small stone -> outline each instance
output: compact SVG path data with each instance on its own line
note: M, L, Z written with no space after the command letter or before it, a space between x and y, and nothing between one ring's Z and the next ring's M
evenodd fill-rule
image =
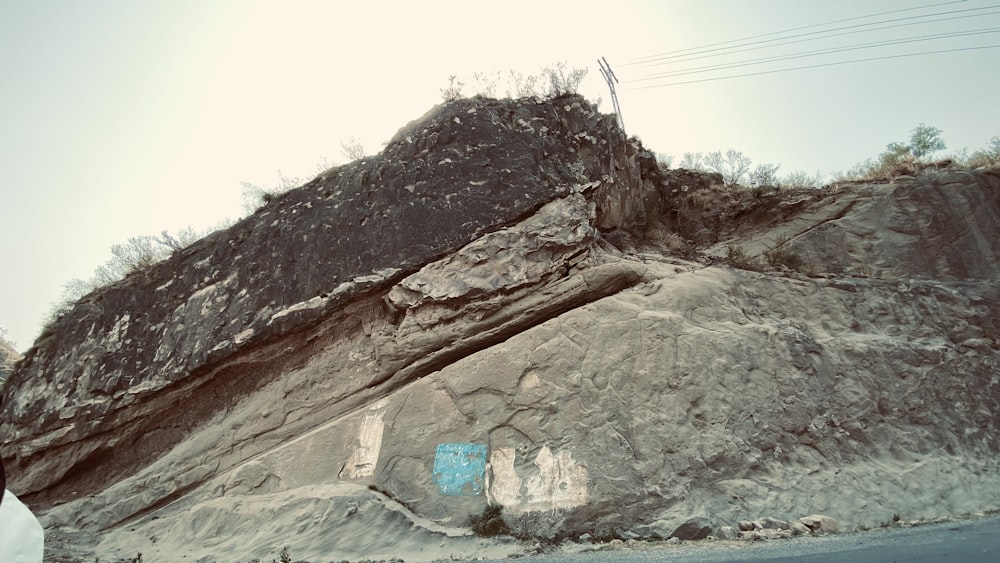
M754 522L750 521L738 521L738 527L740 531L751 531L757 528Z
M795 521L790 523L790 530L796 535L807 535L811 533L811 529L800 521Z
M717 530L716 535L719 539L728 540L736 539L738 536L738 531L734 527L730 526L722 526Z
M677 537L673 536L666 540L666 544L677 545L682 544L682 540Z
M757 520L756 522L760 527L761 529L780 530L786 530L790 529L789 522L770 517L764 517Z

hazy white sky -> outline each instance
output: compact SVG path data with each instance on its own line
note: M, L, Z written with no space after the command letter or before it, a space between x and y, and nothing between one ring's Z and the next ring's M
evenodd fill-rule
M241 180L266 186L278 183L278 170L288 176L310 176L321 161L341 162L340 142L358 136L372 154L401 127L439 103L449 75L512 69L530 73L556 61L591 68L582 93L610 99L594 60L604 55L620 78L619 93L626 128L654 151L674 155L737 148L759 162L781 163L781 172L843 170L880 152L889 141L903 140L920 121L941 128L950 149L979 148L1000 132L1000 0L937 1L933 0L716 0L443 2L439 1L351 2L292 0L0 0L0 323L22 351L30 347L48 310L70 278L86 278L110 256L109 247L132 236L204 227L241 214ZM671 64L629 64L665 53L882 12L895 13L800 30L786 35L842 28L838 33L905 24L909 25L808 41L729 55L713 50L705 58ZM905 39L923 40L655 80L643 79L680 69ZM668 86L662 84L850 60L989 46L993 47ZM977 32L959 37L927 37L957 32ZM896 19L870 28L849 27Z

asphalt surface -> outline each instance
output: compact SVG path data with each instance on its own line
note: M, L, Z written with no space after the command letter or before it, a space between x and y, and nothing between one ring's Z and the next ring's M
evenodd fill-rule
M528 563L598 562L631 563L662 561L689 563L717 563L750 561L775 563L785 562L827 563L965 562L1000 563L1000 515L985 518L906 527L897 527L818 537L804 537L756 542L688 542L678 545L660 543L628 544L618 548L595 551L553 553L526 557L518 560Z

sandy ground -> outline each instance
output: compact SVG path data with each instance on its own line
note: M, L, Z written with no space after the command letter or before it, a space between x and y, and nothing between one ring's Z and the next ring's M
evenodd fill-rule
M357 561L481 561L492 562L509 561L513 558L532 563L552 563L574 561L601 561L613 558L617 561L679 561L687 563L710 563L728 561L750 561L768 558L793 558L820 553L833 553L873 546L913 545L943 530L985 529L994 530L1000 527L1000 514L971 514L961 519L945 518L923 521L903 521L872 529L831 535L800 536L784 539L757 541L708 539L694 542L667 541L651 542L638 540L584 543L566 542L556 545L543 545L532 542L520 542L505 538L468 538L464 541L427 537L406 539L410 551L395 550L395 555L372 553L367 556L348 556L332 551L326 556L299 559L291 548L286 552L294 562ZM140 552L95 558L93 554L97 544L92 535L59 528L48 532L46 562L83 563L98 560L108 563L133 562ZM197 561L201 563L232 561L281 561L282 549L264 556L248 557L204 555L200 557L191 556L184 546L162 544L155 552L142 552L142 561ZM934 542L953 541L947 537L942 540L932 538ZM469 547L474 544L479 547L470 552ZM370 534L379 535L377 530L371 530Z
M929 543L936 544L974 539L977 534L995 536L995 530L1000 528L1000 515L992 513L971 515L963 519L946 518L929 521L903 521L875 529L838 534L807 536L761 541L726 540L710 539L693 542L675 542L615 541L603 544L565 544L544 550L536 555L527 555L520 560L533 563L557 563L573 561L618 561L623 562L671 561L682 563L717 563L733 561L793 560L812 555L830 554L831 561L852 559L857 556L843 553L870 548L881 548L890 553L901 552L903 547ZM974 553L995 550L992 544L969 548ZM912 560L904 557L898 560Z

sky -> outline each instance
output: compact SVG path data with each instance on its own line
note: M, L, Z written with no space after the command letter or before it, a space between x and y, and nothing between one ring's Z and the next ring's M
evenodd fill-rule
M579 90L611 113L610 95L596 62L605 57L619 81L616 87L626 130L654 151L681 159L684 153L737 149L759 163L781 164L779 174L800 170L826 176L878 155L890 141L904 141L919 122L938 127L950 150L982 148L1000 129L1000 0L770 0L476 1L135 0L0 0L0 326L21 352L29 348L69 279L86 279L110 257L110 247L131 237L210 227L243 214L242 181L269 188L285 177L311 178L320 166L345 162L339 144L356 137L372 155L400 128L438 104L452 74L468 84L475 73L518 71L529 75L560 61L590 70ZM672 75L710 65L735 67ZM751 65L752 59L798 57Z

